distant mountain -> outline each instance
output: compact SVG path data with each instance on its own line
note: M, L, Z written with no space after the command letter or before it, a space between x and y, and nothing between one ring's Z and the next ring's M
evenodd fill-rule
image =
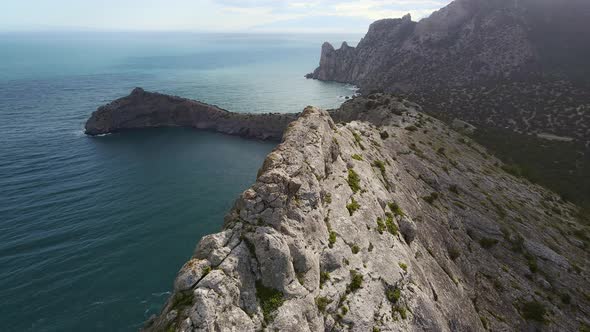
M345 42L339 50L327 43L323 44L320 65L310 76L317 79L352 83L360 86L363 91L384 90L390 92L403 92L424 106L427 112L439 114L450 119L456 117L484 126L509 129L516 132L531 134L547 133L571 137L588 145L590 138L590 36L590 0L457 0L419 22L413 22L409 15L399 19L385 19L373 23L357 47L350 47Z
M535 75L569 78L574 77L584 78L590 71L590 39L590 1L574 0L458 0L419 22L413 22L409 14L401 19L383 19L372 24L366 36L356 48L344 47L336 51L328 44L323 45L321 66L314 73L315 78L326 80L351 81L374 88L385 86L407 90L432 86L461 85L484 81Z

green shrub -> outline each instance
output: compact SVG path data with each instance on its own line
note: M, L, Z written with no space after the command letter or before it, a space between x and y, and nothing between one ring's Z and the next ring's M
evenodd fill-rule
M347 204L346 207L351 217L353 215L355 211L357 211L360 207L360 205L352 196L351 203Z
M273 320L274 316L274 312L283 304L284 300L284 296L282 292L278 290L264 286L261 281L256 281L256 295L260 302L261 308L263 313L264 321L268 323Z
M330 204L332 203L332 197L330 193L326 193L324 197L324 201L325 203Z
M389 136L389 135L387 131L382 131L380 134L381 139L384 140L390 137Z
M455 260L460 256L460 251L456 248L449 248L448 251L450 259L454 261Z
M353 270L350 270L351 277L351 281L349 285L347 287L347 293L350 293L355 291L361 288L362 286L363 280L363 276L359 273Z
M389 301L395 304L401 297L401 291L398 287L394 288L389 287L386 291L386 296Z
M393 216L391 213L387 213L386 224L387 229L391 234L395 236L398 235L398 226L395 224Z
M375 160L373 164L373 166L379 168L381 173L384 179L385 177L386 179L386 174L385 163L383 161L379 160Z
M329 247L332 248L336 241L337 237L337 236L336 232L332 231L330 231L329 236Z
M522 307L522 313L523 317L527 320L531 320L539 322L544 322L545 320L546 309L544 305L537 301L531 301L529 302L525 302Z
M211 269L211 267L209 266L205 266L207 267L204 267L202 271L203 273L202 272L202 277L203 277L210 273Z
M536 273L538 271L538 267L536 259L536 257L531 254L525 251L524 256L527 261L527 264L529 268L532 273Z
M498 240L484 237L479 240L479 243L483 248L488 249L492 247L498 243Z
M404 213L396 202L392 202L388 203L388 205L389 208L392 213L397 216L402 216L406 215Z
M353 135L356 143L361 149L361 150L365 150L364 146L363 146L361 137L358 133L354 132L353 131Z
M355 244L355 246L354 244L351 248L351 250L353 254L357 254L360 250L359 246Z
M428 196L427 196L422 197L426 202L432 205L439 197L439 194L437 192L433 192Z
M350 157L353 159L359 161L363 161L363 157L362 156L357 154L354 154Z
M394 316L395 312L399 313L400 317L405 320L407 317L407 315L406 308L401 306L394 306L393 309L393 314Z
M326 271L322 271L321 273L320 271L320 288L322 288L325 283L330 280L330 273Z
M341 309L341 313L343 316L347 314L349 310L347 306L343 306L339 309Z
M457 185L453 185L449 186L449 191L453 192L455 194L459 195L459 189Z
M325 313L325 311L327 307L332 301L325 297L321 297L319 296L315 298L315 302L318 309L321 313Z
M360 189L360 178L356 172L352 169L348 169L348 177L347 181L351 189L354 193L356 193L361 190Z
M407 272L407 268L408 268L407 264L403 263L404 262L399 262L398 264L400 268L404 270L406 272Z
M191 306L194 304L194 296L192 292L188 291L189 292L179 292L174 295L173 300L172 307L177 309L180 308L184 307Z

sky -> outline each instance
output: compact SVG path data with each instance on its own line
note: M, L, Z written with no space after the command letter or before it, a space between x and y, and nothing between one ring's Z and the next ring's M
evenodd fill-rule
M395 18L410 13L413 19L417 20L448 4L451 0L258 0L0 0L0 31L77 30L138 31L207 31L230 32L242 31L247 32L365 32L370 23L380 18Z

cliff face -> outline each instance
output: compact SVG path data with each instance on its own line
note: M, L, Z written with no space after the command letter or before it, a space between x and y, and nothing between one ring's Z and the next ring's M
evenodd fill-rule
M554 193L503 172L503 164L467 138L451 130L441 122L421 113L420 107L407 101L380 94L356 98L330 113L309 106L287 129L281 144L268 156L259 172L256 183L242 194L226 217L223 231L200 239L193 257L181 269L174 283L174 291L160 315L150 320L145 330L212 331L437 331L530 330L573 331L590 323L589 314L587 240L582 225L575 219L576 207L563 202Z
M280 140L283 132L287 125L296 118L296 114L258 114L236 113L230 112L211 105L188 99L151 92L147 92L140 88L135 88L130 95L116 100L109 104L101 107L91 115L85 126L87 135L99 135L133 129L164 127L186 127L211 130L227 134L252 138Z

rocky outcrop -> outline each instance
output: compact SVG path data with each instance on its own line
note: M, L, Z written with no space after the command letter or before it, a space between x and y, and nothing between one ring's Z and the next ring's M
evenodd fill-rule
M101 107L95 111L85 125L86 135L99 135L133 129L164 127L186 127L210 130L228 134L252 138L280 140L283 132L287 125L296 118L296 114L287 114L271 113L263 114L235 113L227 111L215 106L188 99L151 92L147 92L140 88L136 88L127 96Z
M504 172L502 163L468 138L451 130L443 123L420 112L420 107L405 100L378 94L367 98L359 97L345 103L340 111L326 112L309 106L286 130L282 143L270 153L261 168L255 184L239 197L225 219L223 231L200 239L192 258L181 269L174 284L174 291L160 314L149 321L145 328L149 331L474 331L511 331L520 330L575 331L590 324L589 290L586 229L576 220L577 207L560 200L554 193Z

